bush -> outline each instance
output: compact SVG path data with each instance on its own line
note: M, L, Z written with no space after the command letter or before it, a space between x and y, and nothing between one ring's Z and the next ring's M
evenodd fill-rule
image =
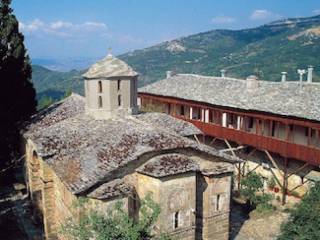
M258 201L256 193L262 190L263 188L263 183L262 179L259 175L254 172L250 173L249 173L246 177L241 180L241 185L242 187L240 191L241 195L245 197L249 202L251 206L252 206L256 205Z
M91 211L81 212L79 219L77 221L72 218L68 219L62 227L60 232L66 239L73 240L87 240L91 239L100 240L138 240L142 239L147 240L151 239L164 240L170 240L169 236L162 234L153 237L152 229L160 213L160 208L158 204L153 201L149 194L146 198L141 201L139 220L135 220L129 216L127 212L123 210L123 205L121 202L117 202L114 208L109 211L108 214L104 215L96 211ZM86 200L80 199L78 203L74 205L81 210L85 209Z
M269 179L268 183L268 187L272 189L276 186L276 181L274 177L273 177Z
M281 226L281 234L278 238L278 240L292 240L299 239L308 240L319 239L320 233L320 188L320 184L316 183L314 187L310 189L310 191L304 196L299 204L295 208L290 211L290 217L288 222Z
M273 199L273 195L262 192L263 188L263 181L261 177L262 176L260 176L254 172L253 172L249 174L241 181L242 185L242 188L240 192L242 196L244 196L247 200L249 204L251 209L255 209L256 208L258 212L262 212L271 210L274 208L273 207L269 202Z

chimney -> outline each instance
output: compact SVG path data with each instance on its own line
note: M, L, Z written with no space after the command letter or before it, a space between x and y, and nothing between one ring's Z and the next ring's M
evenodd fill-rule
M308 83L312 83L313 81L313 68L314 70L313 66L309 66L308 68L307 81Z
M176 72L174 71L167 71L166 74L166 78L170 78L176 75Z
M306 70L302 69L298 69L297 71L299 75L299 80L301 84L303 80L303 76L306 72Z
M221 77L224 78L225 78L226 71L227 70L224 69L220 70L221 74Z
M255 91L259 86L259 81L257 76L253 75L252 75L248 77L247 76L246 82L246 86L248 91Z
M281 72L281 76L282 74L281 78L281 82L286 82L287 78L287 72Z

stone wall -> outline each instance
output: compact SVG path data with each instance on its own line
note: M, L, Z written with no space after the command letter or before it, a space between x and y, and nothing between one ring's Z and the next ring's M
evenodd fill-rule
M204 180L205 186L203 186L203 209L202 224L203 226L202 231L202 235L204 240L215 239L228 240L229 224L230 201L231 191L231 178L230 174L228 175L208 176L204 176Z
M144 198L148 193L152 193L153 198L155 202L159 203L161 211L157 224L158 232L165 232L169 233L178 239L195 239L195 214L196 204L195 200L196 196L196 177L195 173L186 173L178 176L159 179L140 174L138 176L138 181L137 192L140 198Z
M231 173L215 175L204 176L199 172L193 172L181 173L164 177L158 178L135 172L131 169L128 173L124 172L126 175L124 179L126 183L134 187L135 191L130 196L110 199L103 201L89 198L84 209L76 209L74 203L79 199L69 191L49 166L36 153L36 148L30 140L26 146L26 168L31 199L41 215L44 227L46 239L50 240L59 239L63 239L63 237L58 235L59 230L68 218L77 218L82 210L86 211L92 209L104 214L108 214L110 209L113 209L116 202L121 201L125 210L128 211L129 215L136 218L139 216L139 206L134 202L144 198L147 194L151 193L153 200L160 205L161 212L155 228L155 233L165 232L170 234L176 239L185 239L189 240L200 239L228 239L230 197ZM206 159L204 156L186 151L185 154L197 162L201 169L210 169L214 167L218 160L216 159ZM39 197L34 197L36 192ZM147 160L141 162L145 163Z

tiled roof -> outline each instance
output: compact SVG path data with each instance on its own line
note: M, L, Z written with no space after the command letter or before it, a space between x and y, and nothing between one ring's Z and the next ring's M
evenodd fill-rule
M156 157L149 161L138 169L138 172L155 177L163 177L180 173L182 173L199 170L199 168L198 164L193 160L186 156L181 154L167 154L163 155L157 156Z
M248 90L246 80L230 78L211 77L189 74L179 74L138 89L140 93L147 93L162 96L167 96L212 104L217 106L221 106L253 111L267 112L279 115L289 116L313 120L320 121L320 83L316 83L282 82L258 81L258 87Z
M138 159L144 154L177 149L192 149L230 162L239 160L226 154L221 153L207 146L198 143L183 136L186 136L201 133L198 129L191 124L173 118L165 114L151 113L114 119L104 120L96 120L84 113L84 98L78 95L74 94L61 102L56 104L44 112L41 112L33 118L33 122L29 126L24 134L25 138L29 138L36 144L38 153L51 167L72 193L79 194L94 188L94 187L118 178L122 178L124 174L128 174L127 168L129 164L136 164Z
M133 69L124 62L121 60L117 58L110 55L99 61L91 66L88 71L84 74L83 75L84 78L91 79L106 78L121 77L125 76L126 77L133 77L138 75Z
M102 200L113 198L121 196L126 196L133 192L133 188L124 182L123 179L116 179L109 182L103 184L89 194L88 193L88 197L97 199Z

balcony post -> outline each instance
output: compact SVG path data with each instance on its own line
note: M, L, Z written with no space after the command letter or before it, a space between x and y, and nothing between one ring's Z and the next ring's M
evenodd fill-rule
M190 105L190 118L192 121L193 117L193 109Z
M309 147L311 144L311 130L312 130L309 126L308 129L308 143L307 143Z
M288 160L285 156L284 161L284 168L283 181L282 198L282 205L285 205L286 201L287 190L288 184L287 170L288 166Z

